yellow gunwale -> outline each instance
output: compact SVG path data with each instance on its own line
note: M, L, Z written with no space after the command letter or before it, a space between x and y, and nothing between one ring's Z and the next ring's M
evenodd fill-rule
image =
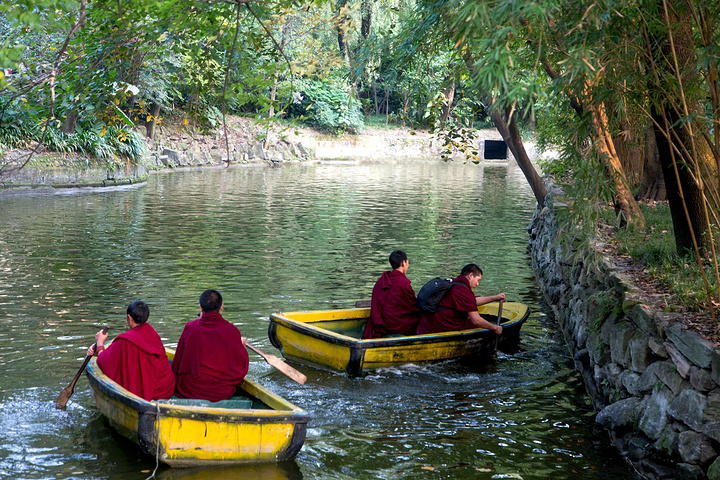
M301 448L305 438L306 426L311 417L308 413L246 377L239 389L250 398L259 401L269 408L242 408L238 409L171 404L161 400L149 402L129 392L104 374L94 358L88 365L86 373L90 383L97 408L105 415L119 432L139 444L145 453L154 455L159 452L158 459L171 466L196 466L283 461L293 458ZM166 348L171 359L175 351Z
M273 345L280 350L288 360L309 364L338 371L345 371L350 375L358 375L364 370L417 362L434 361L460 357L485 351L495 344L495 334L486 329L477 329L408 336L402 336L363 340L331 330L323 325L337 325L345 321L350 325L359 325L362 320L369 318L370 308L352 308L354 309L305 311L271 314L268 334ZM520 328L529 316L530 311L527 305L517 302L505 302L503 308L503 322L504 332L500 343L509 344L518 340ZM477 308L480 314L497 315L498 303L494 302Z

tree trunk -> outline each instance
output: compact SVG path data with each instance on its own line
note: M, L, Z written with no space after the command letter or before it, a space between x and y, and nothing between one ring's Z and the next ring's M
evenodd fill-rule
M687 16L687 5L674 1L671 10L665 12L665 2L658 1L659 11L672 27L653 38L649 53L659 67L657 84L651 80L648 89L652 103L651 110L659 158L665 181L667 196L673 222L677 251L682 255L695 252L695 246L701 254L712 247L702 181L699 174L700 163L708 161L711 157L703 136L692 132L700 132L703 127L688 119L703 107L685 103L682 89L692 88L698 82L697 73L694 68L696 57L691 23L680 19ZM680 87L670 89L668 85Z
M372 87L374 102L374 107L375 115L379 115L380 112L377 93L376 80L374 77L372 83Z
M155 128L158 122L158 117L160 113L160 105L156 103L153 103L149 113L152 117L150 121L146 121L145 125L146 129L146 137L152 139L154 138L155 132Z
M346 15L336 19L335 27L337 31L337 36L339 51L343 58L347 59L349 65L351 64L350 51L347 41L345 29L348 25L348 16ZM336 6L339 14L347 4L347 0L339 0Z
M644 216L640 210L636 200L630 191L628 183L608 129L608 120L604 103L587 107L592 116L592 127L594 134L595 147L598 151L602 163L615 188L614 202L616 213L620 215L621 227L630 224L641 230L645 229L646 225Z
M370 34L371 30L372 18L373 0L362 0L361 11L361 33L363 38L367 40Z
M693 237L697 240L699 250L704 251L709 244L708 226L705 213L705 205L703 193L693 176L691 166L678 157L677 150L673 152L674 148L683 148L683 144L689 145L691 141L686 127L676 124L677 119L671 110L664 113L668 117L666 125L663 113L653 108L653 117L655 121L667 128L655 127L655 135L660 162L664 178L668 201L672 218L677 251L681 256L695 251ZM668 132L676 141L670 141L667 137Z
M645 158L644 151L644 142L639 141L641 134L645 129L644 119L640 122L643 122L642 128L637 128L626 116L622 118L622 131L618 134L614 135L613 142L621 162L623 170L627 176L631 189L639 184L642 176Z
M652 121L648 119L645 134L644 164L640 183L638 193L636 197L638 200L655 201L662 201L666 200L666 195L665 182L659 157L657 144L655 138L655 133Z
M523 172L534 194L539 205L544 206L547 193L544 183L532 164L527 154L513 115L508 124L505 118L510 116L508 109L503 116L498 110L494 109L491 114L494 124L511 151L516 160L518 165Z
M449 86L445 89L444 94L446 98L446 104L441 117L442 122L447 122L448 119L452 110L452 104L454 99L455 87L455 81L454 78Z
M70 108L67 112L65 120L62 127L62 131L67 134L73 134L76 132L77 124L79 118L79 114L75 108Z

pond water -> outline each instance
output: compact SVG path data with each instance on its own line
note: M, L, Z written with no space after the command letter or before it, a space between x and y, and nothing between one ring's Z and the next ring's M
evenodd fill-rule
M393 249L405 249L411 262L408 276L417 290L433 276L455 276L465 263L478 263L485 271L476 295L506 292L508 300L528 303L534 311L521 334L521 352L485 365L471 360L388 368L357 378L295 364L309 378L304 386L297 385L251 353L250 375L265 386L313 414L304 446L295 461L281 464L214 469L173 470L160 465L156 478L342 479L411 478L493 479L498 478L628 478L632 475L603 432L594 427L594 413L553 319L547 315L529 262L527 229L536 201L516 165L410 162L393 164L346 164L190 170L156 174L144 185L107 190L69 190L51 194L16 194L0 197L0 449L0 478L145 479L155 469L155 459L141 454L137 446L117 435L95 408L86 378L82 377L66 410L56 410L54 401L76 372L99 326L109 324L111 338L125 329L124 310L130 301L143 298L151 307L150 321L166 343L174 347L185 323L197 316L199 293L208 288L220 289L225 301L224 316L257 346L276 355L267 337L268 315L275 311L347 308L370 296L373 283L388 266L387 256Z

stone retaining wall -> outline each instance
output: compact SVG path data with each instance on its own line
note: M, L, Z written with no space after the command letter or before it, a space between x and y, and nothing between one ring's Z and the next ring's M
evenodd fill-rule
M655 311L644 305L641 296L621 267L598 255L580 257L558 240L557 213L562 206L553 190L548 197L547 206L536 212L529 230L531 254L537 278L560 325L577 367L582 373L589 394L598 412L596 422L608 430L611 439L640 476L651 479L720 479L720 352L707 340L695 332L684 330L680 315Z

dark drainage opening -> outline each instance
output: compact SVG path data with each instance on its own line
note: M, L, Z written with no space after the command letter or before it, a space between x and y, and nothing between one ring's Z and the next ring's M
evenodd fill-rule
M504 141L494 140L485 140L484 151L484 159L507 159L507 146Z

